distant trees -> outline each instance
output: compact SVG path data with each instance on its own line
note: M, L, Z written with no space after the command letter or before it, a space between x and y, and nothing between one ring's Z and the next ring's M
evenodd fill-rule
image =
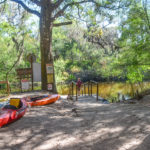
M119 57L118 62L118 66L126 68L127 76L130 81L134 82L138 81L142 81L145 73L146 72L150 69L150 20L150 12L149 14L150 7L147 0L142 0L144 1L135 2L129 10L126 19L122 20L122 22L120 28L121 35L120 40L120 46L122 47L122 51Z
M117 27L108 27L103 29L99 28L92 28L91 30L91 27L87 33L86 33L84 37L90 42L94 44L100 45L99 46L102 50L103 48L104 54L108 55L112 55L117 51L118 51L120 47L119 46L117 42L119 37L118 38Z

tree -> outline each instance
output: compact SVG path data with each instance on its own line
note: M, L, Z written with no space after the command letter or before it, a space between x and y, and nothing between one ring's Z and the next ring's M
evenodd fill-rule
M19 16L18 14L16 11L19 8L15 5L13 5L13 8L9 5L4 6L7 8L3 13L1 16L2 19L0 21L0 46L1 44L0 51L1 55L0 60L0 69L1 71L0 80L8 80L8 76L10 80L14 79L15 81L15 70L18 64L19 65L20 65L22 60L25 49L26 49L24 44L27 39L30 39L30 31L27 27L26 29L26 21L28 20L29 14L25 11L24 10L20 11Z
M150 18L149 7L147 0L143 0L141 4L141 1L135 1L135 2L129 10L126 19L121 22L120 31L121 35L120 40L120 47L122 47L122 49L119 55L118 54L118 59L116 62L116 67L119 68L124 71L124 73L127 77L130 82L140 82L144 79L144 75L150 68L150 41ZM121 68L125 67L124 68L124 69Z
M85 18L89 18L85 15L91 16L92 14L92 10L96 9L98 13L100 9L102 13L102 11L105 10L115 10L124 6L124 3L121 3L120 0L115 0L117 1L111 0L98 1L96 0L68 0L39 0L9 0L16 3L23 7L25 10L39 17L40 21L40 39L41 59L42 80L42 88L43 90L47 90L47 83L46 64L52 63L53 65L52 45L52 31L53 27L57 27L59 26L71 24L70 20L69 22L55 23L58 19L63 21L62 17L69 19L72 14L78 14L80 18L80 14L84 14ZM56 92L55 77L54 80L53 92ZM2 3L7 1L8 0L4 0L0 2ZM75 16L73 15L72 19Z

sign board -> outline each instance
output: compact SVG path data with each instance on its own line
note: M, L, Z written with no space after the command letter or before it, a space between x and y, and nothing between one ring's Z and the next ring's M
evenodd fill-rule
M41 80L41 64L39 63L33 63L33 81L36 82L40 82Z
M28 90L29 88L29 80L21 80L22 91L23 90Z
M7 81L0 81L0 84L7 84L9 82Z
M53 74L47 74L47 83L53 83Z
M52 84L48 84L47 87L48 90L52 90L53 87Z
M53 65L51 64L46 64L46 68L47 74L53 74Z
M16 69L16 71L18 76L27 75L31 75L32 73L32 69L30 68L19 68L21 69Z
M34 54L30 54L27 56L27 60L31 63L36 61L36 56Z

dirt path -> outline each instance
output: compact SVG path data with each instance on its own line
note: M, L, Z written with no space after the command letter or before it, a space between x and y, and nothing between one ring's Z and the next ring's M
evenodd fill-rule
M12 124L0 129L0 150L150 150L150 107L137 104L102 104L94 100L85 98L85 100L80 100L74 103L64 100L60 100L53 104L45 106L37 107L30 108L30 109L23 118L19 120Z

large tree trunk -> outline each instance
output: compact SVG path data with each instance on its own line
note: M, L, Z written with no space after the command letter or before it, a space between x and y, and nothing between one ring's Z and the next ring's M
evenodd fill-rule
M41 9L40 26L40 41L41 57L41 68L42 84L42 90L47 90L47 77L46 68L46 64L53 64L52 47L52 23L51 18L52 12L50 11L51 5L49 0L45 0L41 2L43 3ZM54 79L53 90L51 91L55 92L56 92L55 76L54 78L53 81Z

